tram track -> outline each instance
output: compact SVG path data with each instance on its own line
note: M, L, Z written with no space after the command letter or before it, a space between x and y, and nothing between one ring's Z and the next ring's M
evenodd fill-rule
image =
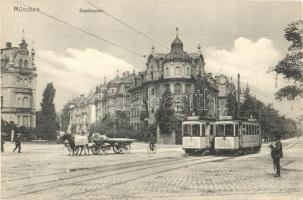
M29 179L44 177L56 175L66 174L69 173L65 171L72 171L72 172L84 169L91 170L95 170L99 168L110 167L115 166L112 164L108 164L110 165L105 165L92 167L80 168L74 168L66 169L66 170L62 172L44 174L37 175L33 177L34 176L29 176L12 179L4 180L0 181L3 183L6 183L11 182L24 180ZM162 158L151 159L136 161L132 162L128 162L119 164L119 166L129 164L137 164L145 162L156 162L161 160L170 159L172 158L170 157L166 157ZM186 156L181 156L184 157Z
M24 186L27 187L33 187L31 191L27 190L27 192L5 196L2 196L3 199L17 198L21 196L35 194L49 190L52 190L66 186L73 186L82 183L93 181L100 180L118 175L126 176L125 180L120 181L115 183L110 183L101 187L92 189L85 189L84 191L74 192L63 197L69 199L78 195L82 195L87 193L105 189L141 179L146 177L155 175L171 171L180 169L188 166L192 166L204 163L211 162L218 162L226 160L231 160L239 157L228 157L206 156L198 157L180 156L176 158L171 157L167 157L156 159L133 162L127 163L123 163L117 166L113 169L111 167L116 165L106 165L108 169L104 169L105 166L99 166L86 169L95 171L92 173L87 173L76 176L58 179L31 184ZM298 142L294 142L289 144L285 145L285 150L292 147ZM134 172L145 171L144 175L140 175L136 176ZM133 172L135 176L128 178L126 175ZM39 188L34 187L40 185L42 184L46 186ZM81 180L76 180L81 178L85 178ZM64 174L67 172L63 172L60 174ZM161 166L165 169L160 169ZM155 169L157 170L150 170Z
M215 160L221 159L219 160L235 159L232 157L225 157L221 158L209 156L205 156L203 157L180 157L176 159L172 160L155 163L149 163L151 162L140 164L142 165L125 166L122 168L113 169L109 170L100 170L93 172L95 173L84 174L77 176L60 179L42 182L29 185L25 185L28 187L40 186L42 189L38 189L22 193L12 195L8 196L3 196L3 199L8 199L15 198L19 196L29 195L54 189L77 184L110 177L114 176L126 174L141 171L153 169L161 167L169 166L182 165L178 167L173 167L166 170L161 171L161 170L151 174L144 174L144 176L136 178L132 180L126 180L131 181L155 174L162 173L172 170L174 170L194 164L190 162L194 162L199 161L196 164L204 163L210 161L206 159ZM114 183L116 184L123 184L124 182ZM80 178L85 178L82 180L75 180ZM46 185L46 188L40 185L42 184ZM64 183L65 180L68 183ZM110 187L109 185L105 187ZM109 172L109 174L105 174ZM124 170L129 169L131 170ZM53 183L53 185L50 184Z

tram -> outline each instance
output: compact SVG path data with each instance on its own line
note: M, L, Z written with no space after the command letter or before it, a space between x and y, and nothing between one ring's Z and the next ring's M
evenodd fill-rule
M215 126L215 119L211 118L202 118L195 116L191 117L188 117L187 120L182 122L182 146L184 151L188 154L202 153L206 151L207 150L211 150L214 148Z
M242 154L255 153L260 151L261 145L261 132L260 125L255 119L243 118L238 119L234 120L229 116L224 116L218 121L216 121L215 151L216 152L233 152L237 154Z

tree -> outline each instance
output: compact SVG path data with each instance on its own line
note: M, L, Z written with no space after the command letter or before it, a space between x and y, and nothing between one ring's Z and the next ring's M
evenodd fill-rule
M54 140L56 137L56 131L59 130L59 125L57 121L56 122L56 117L55 104L53 103L56 91L52 83L48 83L43 93L43 98L41 104L41 112L37 112L37 126L40 133L41 138L49 140Z
M61 116L60 115L61 121L61 127L60 127L62 131L67 132L68 127L70 123L70 116L69 107L68 105L64 105L64 108L63 108Z
M299 21L289 24L285 31L285 39L291 43L288 49L288 53L286 55L273 69L277 74L283 75L283 78L289 81L290 84L278 90L275 95L278 100L286 99L289 100L294 100L299 97L303 98L303 70L302 65L303 65L302 61L303 55L302 48L303 24L303 20L299 20Z
M155 114L157 124L159 125L161 135L162 134L171 134L171 131L175 129L177 126L177 120L174 114L173 103L173 98L171 93L168 88L167 88L163 94L159 104L159 108L157 111L156 116Z
M232 118L236 118L238 115L238 104L236 94L237 96L236 91L234 85L232 84L230 89L227 95L226 105L227 109L227 115L232 116L234 117Z
M256 116L254 114L256 110L255 106L256 104L255 98L251 96L250 91L250 90L249 86L247 86L244 92L244 100L241 106L240 111L240 116L245 117L252 117L256 118Z

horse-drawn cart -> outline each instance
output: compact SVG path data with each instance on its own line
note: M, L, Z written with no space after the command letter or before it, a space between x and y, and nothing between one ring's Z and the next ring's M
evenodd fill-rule
M119 154L120 153L127 153L130 151L131 143L135 141L135 139L123 138L101 138L97 139L92 139L92 143L91 150L93 154L104 154L108 152L108 151L112 149L115 153Z

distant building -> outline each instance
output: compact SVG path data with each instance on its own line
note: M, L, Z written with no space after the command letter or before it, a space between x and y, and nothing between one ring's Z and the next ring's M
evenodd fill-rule
M19 47L12 47L12 44L9 42L6 43L6 47L1 49L1 118L7 121L11 121L15 122L19 126L24 126L33 128L36 127L36 91L37 77L35 61L35 52L33 48L29 52L27 43L23 37Z
M219 92L218 95L218 104L219 116L224 116L228 115L227 101L227 97L228 95L232 90L234 86L231 80L226 76L221 74L221 75L215 77L216 81L216 86L217 84Z

